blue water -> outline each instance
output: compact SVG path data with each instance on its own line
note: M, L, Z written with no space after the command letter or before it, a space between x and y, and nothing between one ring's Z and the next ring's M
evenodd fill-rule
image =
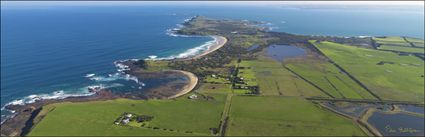
M425 126L424 121L425 120L423 116L415 116L407 114L402 113L390 114L386 114L379 111L373 114L367 121L380 131L384 136L424 136L424 130Z
M102 84L109 86L125 86L127 80L120 79L115 80L107 75L117 73L113 61L131 58L146 58L151 55L155 55L159 57L166 57L182 53L187 50L201 45L213 39L208 37L173 37L166 34L166 30L174 27L191 16L200 15L216 18L243 19L269 22L268 26L275 30L298 34L319 35L338 35L347 36L370 35L399 35L424 38L424 15L423 10L395 11L378 9L374 10L342 9L304 9L275 6L240 6L218 5L212 6L180 5L176 6L166 5L121 5L117 6L75 5L71 6L55 5L46 6L42 4L32 5L6 4L2 2L1 7L1 105L4 106L8 102L34 94L50 94L55 91L62 90L66 93L83 93L87 86ZM84 75L93 73L103 80L97 81L88 79ZM2 118L6 113L2 110Z
M306 53L305 49L299 47L287 45L271 45L266 48L266 55L271 58L278 61L282 61L286 59L291 58L302 56L306 54Z

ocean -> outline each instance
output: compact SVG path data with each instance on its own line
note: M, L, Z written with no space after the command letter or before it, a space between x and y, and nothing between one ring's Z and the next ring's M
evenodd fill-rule
M220 19L232 19L264 21L266 26L276 31L310 35L356 36L395 35L424 38L424 16L423 7L406 10L371 9L341 8L305 8L273 5L259 6L214 5L210 6L188 5L109 5L105 6L87 5L22 6L16 5L10 6L2 3L1 8L1 106L8 104L31 103L35 97L44 98L60 98L71 96L88 95L87 87L92 86L115 87L123 87L134 86L134 79L117 74L117 68L113 61L128 59L182 57L197 54L200 46L211 43L213 39L209 37L182 37L170 35L167 30L177 27L187 19L196 15L200 15ZM2 121L12 113L2 108L1 115ZM145 85L158 84L152 81L140 81Z

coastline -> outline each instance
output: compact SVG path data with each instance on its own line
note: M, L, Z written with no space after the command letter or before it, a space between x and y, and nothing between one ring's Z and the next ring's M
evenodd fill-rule
M31 118L36 116L42 107L42 106L55 103L66 102L84 102L93 101L108 100L120 98L128 98L122 95L117 95L105 89L101 89L90 96L72 96L64 98L56 99L48 99L38 100L35 102L27 104L22 104L20 105L16 104L5 106L8 110L14 110L16 114L12 117L7 119L1 124L2 136L5 135L23 136L31 130L37 123L27 124L27 123ZM186 76L189 80L187 84L183 86L184 87L173 95L162 99L171 99L175 98L180 97L190 92L195 88L198 83L198 77L191 72L180 70L166 70L169 72L173 72L182 74ZM172 60L181 61L198 59L207 55L219 49L224 46L227 42L227 38L220 36L212 36L216 42L203 52L199 54L192 57L185 58L181 58L169 59L167 60ZM121 66L126 68L118 71L123 71L129 75L134 76L133 74L141 71L137 68L133 70L133 66ZM135 61L131 59L120 63L128 62L129 63Z
M189 78L189 83L183 87L183 89L178 93L170 97L167 98L169 99L176 98L184 95L192 91L196 86L198 82L198 77L194 74L190 72L181 70L173 70L171 71L176 71L181 73L185 75ZM210 36L214 38L216 43L213 44L215 45L212 45L205 51L200 54L194 56L192 57L182 59L184 60L192 60L201 58L219 49L224 46L227 42L227 38L226 38L222 36L214 35Z
M196 86L198 82L198 77L194 74L190 72L186 71L178 70L173 70L171 71L176 71L181 73L185 75L189 78L189 83L184 86L182 90L178 93L172 96L167 98L168 99L176 98L184 95L192 91Z
M187 60L198 59L217 50L224 46L227 42L227 38L223 37L224 36L212 35L214 36L210 36L214 38L216 43L213 44L215 45L211 45L205 52L199 54L192 57L185 58L184 60Z

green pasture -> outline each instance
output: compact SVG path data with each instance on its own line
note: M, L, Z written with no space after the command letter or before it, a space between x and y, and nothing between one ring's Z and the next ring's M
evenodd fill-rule
M364 99L376 99L368 92L339 69L332 64L326 61L322 61L318 59L309 58L305 58L301 60L293 60L287 61L286 66L293 71L319 87L336 98L343 98Z
M207 94L215 98L212 100L191 100L183 97L173 100L151 100L147 101L122 99L79 103L65 103L51 104L42 108L54 107L53 111L49 112L43 120L34 127L28 136L56 136L60 135L73 136L128 136L151 135L177 135L181 136L196 135L211 135L210 128L217 128L220 122L221 114L226 96L222 94ZM114 125L114 121L124 112L128 112L137 114L154 116L153 120L149 122L149 126L161 128L160 129L152 129L140 127L129 127L118 125ZM161 129L170 129L166 131Z
M321 42L319 43L312 41L310 42L320 49L323 53L342 67L349 73L369 88L373 92L385 100L411 101L424 102L424 61L417 57L406 55L401 55L391 52L368 49L350 46L329 42Z
M374 40L378 42L388 43L391 42L397 42L402 43L406 42L402 37L396 36L388 36L386 37L373 37Z
M229 116L229 120L227 126L226 135L231 136L366 136L359 127L358 127L350 120L328 111L320 108L312 103L304 99L296 97L263 96L234 96L232 100L232 105Z
M250 66L254 73L258 83L261 95L271 95L294 96L304 96L308 97L317 96L325 97L326 96L314 87L290 72L283 67L281 62L276 61L262 56L261 56L256 60L242 61L246 66Z
M422 55L425 51L425 49L423 48L407 47L397 46L393 46L381 45L378 49L386 50L397 51L403 52L416 53L422 53Z
M203 93L230 93L231 91L231 85L229 84L218 84L206 83L202 83L200 87L196 91L196 92Z

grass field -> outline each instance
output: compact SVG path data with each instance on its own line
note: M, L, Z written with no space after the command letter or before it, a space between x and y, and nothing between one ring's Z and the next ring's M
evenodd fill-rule
M151 100L147 101L122 99L106 101L102 101L79 103L62 103L49 105L44 107L55 107L53 111L49 112L47 116L39 123L35 127L29 134L31 136L52 136L63 135L76 136L80 135L89 136L116 136L123 135L127 136L144 135L178 135L182 136L195 135L210 135L210 128L218 128L226 96L221 94L208 94L214 97L214 101L200 100L190 100L185 97L180 98L176 100ZM118 118L124 112L129 112L142 115L150 115L155 117L148 126L154 127L158 127L162 129L171 129L175 132L145 128L127 127L118 125L114 125L114 120ZM192 132L190 134L185 132Z
M411 47L411 45L401 37L391 36L389 37L384 37L386 38L382 37L382 38L377 37L373 37L373 38L376 42L377 43L383 45L401 46L404 47Z
M247 48L253 45L259 45L267 43L264 40L257 36L251 35L239 35L235 37L234 38L232 42L236 45L243 46L241 47Z
M204 82L208 83L223 84L230 84L230 81L226 80L226 78L218 76L214 77L213 78L210 74L209 76L206 76L203 81Z
M322 42L318 43L311 41L314 45L320 49L323 53L334 61L359 80L384 100L415 101L420 102L424 102L424 61L414 56L401 56L395 53L383 51L355 47L329 42Z
M423 43L421 44L425 43L425 41L422 39L410 38L406 38L409 42L416 43Z
M425 49L423 48L406 47L398 46L393 46L381 45L378 49L388 50L397 51L403 52L418 53L423 53L421 54L425 53Z
M401 37L392 36L390 37L380 38L376 37L372 38L376 41L376 43L384 45L402 46L405 47L411 47L410 43L407 42L409 42L413 43L415 46L420 47L424 47L424 45L425 41L423 39L411 38L406 38L406 40L405 40Z
M395 42L399 42L403 43L406 42L402 37L396 36L388 36L386 37L373 37L374 40L378 42L388 43Z
M296 97L258 96L235 96L232 100L232 106L230 112L230 116L226 135L233 136L271 136L275 135L294 136L343 136L364 136L365 134L350 120L339 116L331 112L319 108L312 103L304 99Z
M239 65L239 69L238 76L239 77L243 78L245 83L246 83L246 86L256 86L258 85L257 80L255 76L255 73L249 63L250 62L242 61L241 61Z
M407 38L406 37L407 41L412 42L415 46L420 47L425 47L425 40L421 39L411 38Z
M258 60L241 61L247 66L250 66L255 74L255 76L259 85L259 88L262 95L273 95L294 96L304 96L308 97L315 96L327 97L324 94L314 87L301 79L284 68L281 63L271 59L264 57L259 57Z
M418 47L425 47L425 43L420 43L414 42L413 44Z
M327 61L323 61L315 58L303 58L301 59L295 59L287 61L286 66L292 70L306 79L312 82L319 87L336 98L343 98L364 99L376 99L368 92L344 73L340 71L337 67Z
M377 41L378 44L381 44L382 47L382 45L393 46L407 47L411 47L411 44L408 43L404 41L405 42L393 42L389 41L391 42L381 41Z
M231 91L231 85L229 84L216 84L206 83L202 83L199 89L196 90L197 92L202 93L230 93Z
M145 71L154 72L165 70L169 70L170 68L168 66L169 61L168 63L168 61L156 60L147 60L145 61L147 68Z

